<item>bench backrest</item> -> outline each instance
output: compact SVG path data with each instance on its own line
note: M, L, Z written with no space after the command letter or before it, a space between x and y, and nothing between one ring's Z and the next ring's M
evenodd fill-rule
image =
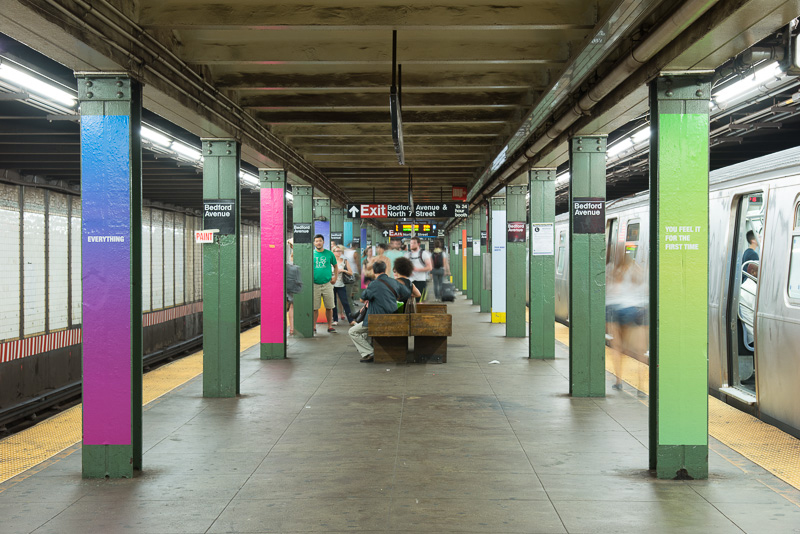
M416 303L416 313L421 314L447 314L447 304L438 304L420 303Z

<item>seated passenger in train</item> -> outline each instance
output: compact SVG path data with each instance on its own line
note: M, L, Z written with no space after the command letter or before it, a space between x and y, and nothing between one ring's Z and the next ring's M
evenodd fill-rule
M742 267L745 269L744 280L740 287L739 304L739 319L743 326L745 333L744 345L751 353L753 349L754 333L753 335L755 305L756 301L758 276L759 266L756 260L750 260Z
M748 244L748 248L744 252L742 258L742 268L743 272L747 271L745 266L748 261L759 261L759 255L757 251L758 246L758 242L754 232L750 230L746 233L746 237ZM743 283L747 277L743 274L741 278Z

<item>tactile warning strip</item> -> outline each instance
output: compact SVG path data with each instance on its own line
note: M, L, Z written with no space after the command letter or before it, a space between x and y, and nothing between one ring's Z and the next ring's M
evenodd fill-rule
M752 416L734 408L714 397L709 395L709 435L796 488L800 490L800 440ZM649 367L637 360L606 347L606 370L616 375L614 359L620 357L622 379L636 389L645 393L649 393ZM569 346L569 328L556 322L556 339L565 345Z
M32 427L0 441L0 483L8 480L80 442L82 431L82 405L77 405ZM143 375L143 405L147 404L189 381L202 373L202 361L203 353L200 351ZM240 339L242 352L260 342L260 327L255 327L242 333Z

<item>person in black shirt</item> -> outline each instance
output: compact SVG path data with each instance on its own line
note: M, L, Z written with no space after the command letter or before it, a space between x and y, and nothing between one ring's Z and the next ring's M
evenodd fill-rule
M751 261L759 262L759 256L756 250L758 247L758 242L753 231L749 230L746 235L746 238L748 242L748 248L744 252L742 258L743 272L746 272L746 262ZM743 273L742 282L746 281L746 277Z

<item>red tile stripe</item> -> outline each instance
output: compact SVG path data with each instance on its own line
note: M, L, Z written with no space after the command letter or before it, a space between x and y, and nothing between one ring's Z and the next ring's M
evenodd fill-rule
M45 352L80 344L82 340L82 328L76 328L67 330L27 338L0 343L0 363L4 363ZM143 319L143 326L151 326L196 313L201 313L203 309L203 303L200 301L189 304L144 314ZM242 293L240 297L242 302L260 297L260 291L256 290L246 293Z

